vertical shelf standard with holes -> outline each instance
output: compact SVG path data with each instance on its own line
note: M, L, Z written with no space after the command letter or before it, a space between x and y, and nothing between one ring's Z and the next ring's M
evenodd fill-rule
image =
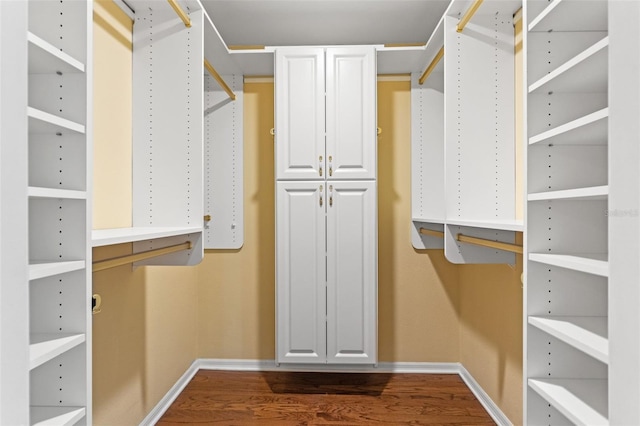
M2 274L0 334L2 365L0 373L0 424L91 424L91 325L90 310L91 288L91 259L90 230L92 134L92 22L93 5L91 1L60 0L56 1L31 0L22 2L0 2L0 32L2 148L0 180L2 201L1 205L2 253L0 269Z
M609 53L610 47L608 9L611 2L600 0L586 2L573 0L527 1L524 8L526 67L525 90L527 102L527 152L528 162L526 275L524 417L527 424L609 424L611 419L610 377L612 353L610 342L611 270L609 249L611 245L609 207L611 159L608 154L612 144L610 133Z

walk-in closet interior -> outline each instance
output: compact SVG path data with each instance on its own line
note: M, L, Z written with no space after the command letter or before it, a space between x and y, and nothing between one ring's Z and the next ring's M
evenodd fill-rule
M21 0L0 2L0 425L155 425L199 370L341 373L409 373L458 375L497 425L639 425L640 416L640 2L621 0Z

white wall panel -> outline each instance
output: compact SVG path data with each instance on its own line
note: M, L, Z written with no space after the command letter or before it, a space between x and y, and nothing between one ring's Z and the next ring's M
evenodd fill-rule
M211 215L211 220L204 224L205 249L240 249L244 241L243 152L243 77L239 75L226 75L222 77L236 95L236 100L232 101L226 93L208 73L205 77L204 114L204 215Z

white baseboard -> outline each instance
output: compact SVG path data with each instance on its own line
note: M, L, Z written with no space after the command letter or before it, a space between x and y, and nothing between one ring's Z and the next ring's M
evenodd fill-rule
M512 426L512 422L508 418L494 402L463 365L459 363L459 375L465 383L474 394L481 404L497 424L501 426Z
M158 403L141 423L142 426L154 425L162 416L182 391L198 370L249 371L283 371L316 372L407 373L434 374L458 374L497 424L501 426L513 426L509 420L461 363L405 363L401 362L381 363L375 366L371 365L346 365L326 366L290 364L278 366L274 360L205 359L196 359L185 373Z
M139 425L147 426L151 426L156 424L187 385L199 370L198 364L200 360L196 359L187 370L148 414Z

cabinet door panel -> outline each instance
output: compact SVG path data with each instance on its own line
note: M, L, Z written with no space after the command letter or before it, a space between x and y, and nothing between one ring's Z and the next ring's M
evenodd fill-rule
M285 363L326 363L326 335L325 312L326 308L325 207L324 182L277 182L277 216L276 231L277 259L276 263L277 297L277 361Z
M377 362L377 232L376 185L375 181L351 182L328 182L327 233L327 358L329 363L348 363L373 364Z
M376 117L376 59L374 47L349 48L329 48L326 53L327 63L327 107L326 125L327 129L327 163L329 179L376 179L377 122Z
M280 180L287 179L323 179L324 174L325 146L325 77L324 48L288 48L276 50L275 93L275 106L276 178Z

